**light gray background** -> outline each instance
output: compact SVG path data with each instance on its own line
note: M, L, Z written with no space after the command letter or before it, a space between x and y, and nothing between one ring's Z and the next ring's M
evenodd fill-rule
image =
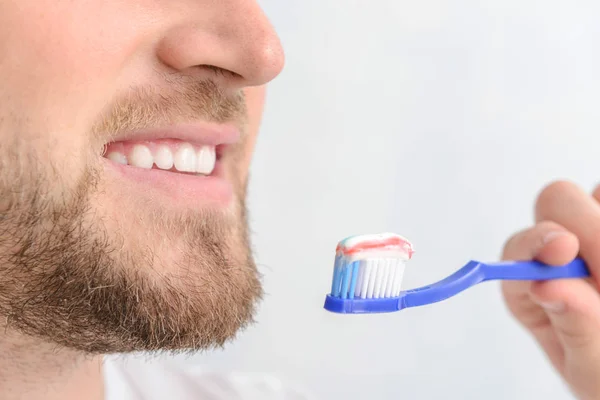
M418 252L406 273L404 288L435 282L472 258L496 260L507 236L531 223L534 198L544 185L555 178L570 178L591 190L600 176L598 165L600 69L600 1L462 0L361 0L265 0L261 2L280 34L288 56L285 72L271 85L263 127L253 167L249 204L257 259L264 274L267 294L256 324L224 352L204 355L184 361L226 369L272 372L305 386L319 399L567 399L571 397L533 341L507 314L496 283L484 284L442 304L388 315L361 317L329 315L321 307L329 288L335 242L347 235L385 231L399 232L412 240Z

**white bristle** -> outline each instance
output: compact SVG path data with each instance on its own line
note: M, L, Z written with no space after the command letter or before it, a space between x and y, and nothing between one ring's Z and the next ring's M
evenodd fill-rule
M387 286L389 274L390 264L390 259L383 259L381 260L383 272L382 279L382 285L380 289L380 298L384 297L385 290Z
M379 298L383 298L385 294L386 286L387 288L389 274L390 266L390 260L388 259L383 259L382 261L383 265L382 284L379 291L378 296Z
M397 268L397 264L395 260L390 260L390 272L388 276L387 283L384 295L386 298L391 296L392 290L394 285L394 281Z
M364 298L363 299L367 297L367 293L368 285L369 285L372 274L372 266L367 262L369 261L361 261L361 269L365 269L365 272L361 286L360 291L360 298Z
M380 298L381 296L381 288L384 284L385 270L386 263L384 259L379 259L377 263L377 278L374 291L373 298Z
M377 264L376 260L367 260L367 264L369 265L371 269L371 273L370 280L368 284L367 294L366 298L368 299L373 298L373 294L376 283L378 272Z
M401 266L399 262L394 262L394 267L393 265L394 273L390 278L390 289L388 297L390 297L395 296L397 279L400 277L401 279Z
M358 262L358 270L356 276L356 282L354 286L354 291L350 293L353 285L351 279L348 284L347 290L343 293L343 281L346 274L353 280L353 264L343 264L337 289L339 291L338 295L347 298L378 299L383 298L396 297L400 295L405 267L404 261L394 258L373 258L375 259L362 260Z
M365 275L364 261L359 261L360 265L359 271L358 274L357 283L355 288L354 297L359 297L360 295L361 288L363 284L364 275Z
M392 296L399 296L401 291L401 286L403 278L405 266L401 263L399 263L397 271L397 276L395 277L393 290L392 292Z

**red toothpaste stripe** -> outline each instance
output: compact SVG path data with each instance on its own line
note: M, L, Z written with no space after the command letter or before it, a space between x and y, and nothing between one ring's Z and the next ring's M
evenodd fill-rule
M339 245L336 249L336 252L341 252L346 255L352 255L363 251L376 250L393 250L400 249L406 251L411 258L414 252L410 243L398 237L391 237L383 240L369 240L357 243L357 244L351 247L343 247Z

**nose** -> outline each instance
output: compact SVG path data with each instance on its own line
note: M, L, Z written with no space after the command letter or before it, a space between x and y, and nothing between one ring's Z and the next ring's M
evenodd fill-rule
M263 85L275 78L283 70L284 60L284 52L280 41L272 26L255 0L195 0L186 12L182 12L178 22L168 29L159 44L157 52L159 57L164 64L179 71L201 70L224 73L228 86L246 87Z

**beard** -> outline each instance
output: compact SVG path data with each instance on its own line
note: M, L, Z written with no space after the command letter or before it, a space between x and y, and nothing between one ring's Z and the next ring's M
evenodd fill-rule
M31 144L17 134L4 141L7 145L0 147L0 313L7 328L61 347L91 354L105 354L144 351L192 351L220 347L251 322L262 291L258 272L251 253L245 203L246 182L238 167L244 145L240 143L227 160L236 200L228 210L204 209L175 212L147 204L137 213L116 213L118 196L108 196L103 173L97 162L99 154L89 151L81 152L91 160L71 184L58 185L65 168L58 162L46 159ZM140 92L114 104L95 126L90 137L104 139L115 132L154 124L162 121L173 122L193 115L217 122L240 120L245 110L243 97L229 98L219 91L215 83L203 82L183 86L171 96ZM137 228L126 230L121 228L135 222ZM99 139L92 148L104 143Z

